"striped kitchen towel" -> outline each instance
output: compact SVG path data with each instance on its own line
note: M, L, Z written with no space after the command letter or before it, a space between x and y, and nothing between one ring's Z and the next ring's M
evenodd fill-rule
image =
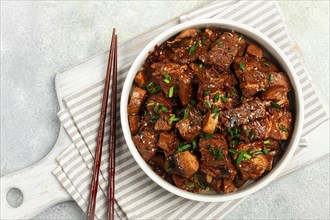
M66 94L63 99L64 105L58 116L73 142L57 159L59 166L54 173L60 182L82 209L86 210L89 193L89 187L93 163L93 156L96 146L96 141L106 64L106 54L102 54L89 62L90 68L78 74L84 74L81 78L85 79L83 88ZM131 218L150 219L163 218L176 219L221 218L230 210L242 200L219 203L206 203L190 201L177 196L166 191L155 183L141 170L132 157L128 149L123 136L118 114L117 133L116 178L116 217L122 219ZM281 12L276 2L260 1L218 1L180 18L182 22L186 20L211 17L233 20L246 24L262 32L272 39L282 50L287 56L294 67L303 89L305 116L303 136L307 134L329 118L316 93L307 68L300 53L296 50L297 46L283 19ZM140 50L153 38L162 31L179 22L179 19L148 34L148 38L141 38L141 42L128 42L119 47L119 55L118 65L119 69L117 102L120 102L120 95L124 80L130 65ZM108 146L108 135L104 139L103 155L101 165L99 188L97 201L96 218L101 219L106 217L106 193L108 174L107 170ZM72 86L72 77L76 77L74 69L67 72L66 78L61 81L63 90L69 91ZM291 163L302 154L305 148L299 148ZM107 117L105 133L109 135L109 119ZM128 54L125 50L135 43L136 46ZM301 140L301 145L306 145L305 140ZM190 209L193 205L194 209Z

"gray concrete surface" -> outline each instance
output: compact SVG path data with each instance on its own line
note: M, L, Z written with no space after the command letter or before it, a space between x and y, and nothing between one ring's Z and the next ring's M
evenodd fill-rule
M209 1L168 1L144 2L123 1L99 2L9 2L1 1L1 164L1 176L33 164L42 158L49 152L56 140L60 125L56 115L59 108L57 103L54 85L55 74L61 70L84 60L107 49L112 27L116 26L121 41L126 41L138 35L183 13L188 12L202 5ZM329 157L327 157L282 179L251 196L226 217L229 219L308 219L329 219ZM313 78L323 92L323 97L329 102L329 1L281 1L280 4L311 69ZM82 219L84 215L78 206L73 202L65 202L54 206L37 215L34 219Z

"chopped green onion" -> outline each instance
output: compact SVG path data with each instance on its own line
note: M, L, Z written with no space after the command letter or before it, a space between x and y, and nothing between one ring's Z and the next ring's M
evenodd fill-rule
M245 99L244 96L241 96L240 99L242 101Z
M237 145L239 141L238 139L233 139L230 144L231 147L233 147Z
M183 119L187 119L188 117L189 111L189 107L187 107L187 109L186 107L184 111L184 115Z
M265 140L264 143L265 144L270 144L270 141L269 140Z
M167 78L170 82L171 80L172 79L170 75L166 73L164 73L164 76L166 80Z
M223 151L221 148L218 152L217 158L219 161L222 160L223 156Z
M256 133L252 132L250 134L250 140L253 141L255 136L255 134Z
M150 107L148 106L153 106L155 104L153 102L150 102L145 106Z
M147 114L147 110L144 110L144 116L148 115Z
M217 152L213 146L212 145L208 145L209 150L212 155L217 156L218 153Z
M158 85L156 86L152 89L150 93L153 94L158 93L156 92L160 91L161 87Z
M198 178L198 174L196 172L193 176L194 179L197 179Z
M219 112L215 112L217 113L212 113L214 114L212 118L215 119L219 116Z
M170 83L170 80L166 79L163 80L163 81L168 84Z
M196 44L192 46L191 46L188 53L189 57L191 55L197 50L198 46Z
M194 106L196 105L196 101L192 99L191 101L190 99L190 103L193 107Z
M175 118L175 114L172 114L170 118L168 120L168 124L171 125Z
M204 95L203 93L204 97L209 95L211 92L210 90L208 90L204 91Z
M232 148L230 148L227 150L231 153L236 154L240 153L238 151Z
M265 146L262 151L263 151L264 154L268 154L268 150Z
M194 183L190 183L186 186L189 188L195 187L195 184Z
M226 96L227 98L231 98L231 94L228 92L227 91Z
M154 84L153 82L150 82L146 88L148 89L146 90L150 90Z
M169 166L166 170L166 172L170 173L173 169L173 167Z
M197 145L196 140L193 140L192 143L193 149L194 151L197 147Z
M281 130L285 132L288 132L287 128L285 126L281 125L279 126L280 130Z
M201 134L200 136L204 138L205 140L209 140L214 136L212 134Z
M251 159L252 156L246 153L245 154L244 152L243 157L247 159Z
M227 53L231 52L232 51L229 47L226 52Z
M167 113L168 111L169 110L165 107L161 107L162 112Z
M222 47L222 42L218 40L216 40L217 45L220 47Z
M203 36L201 40L201 44L204 45L205 43L205 37Z
M223 103L227 103L227 99L225 97L221 96L221 99Z
M242 41L243 35L240 35L238 40L240 43L241 39Z
M169 98L173 97L174 91L174 86L172 86L171 88L170 86L169 93Z
M218 102L220 98L220 94L217 92L214 97L214 102Z
M218 113L219 109L220 108L216 107L211 109L211 113Z
M246 69L245 65L241 62L239 62L239 66L242 71L244 71Z
M237 91L235 87L233 89L233 93L236 94L237 94Z
M273 101L272 100L271 105L278 110L282 109L281 108L281 107L277 102Z
M211 106L210 102L206 101L204 101L205 106L209 108L211 108Z
M159 104L157 104L154 108L154 112L157 113L159 110Z
M181 152L185 151L186 150L192 146L190 144L186 144L182 146L180 146L178 147L178 151Z
M250 129L244 129L244 132L247 133L251 131Z
M203 64L201 64L200 63L199 68L203 68Z
M273 79L273 75L271 73L269 76L269 81L272 81Z
M241 162L243 158L245 153L247 152L245 151L241 151L243 152L240 152L236 160L236 165L239 165Z
M153 117L152 115L151 121L154 122L159 118L159 115L154 115Z
M252 153L254 155L260 155L264 153L261 151L257 151Z
M266 66L270 66L270 64L266 62L264 62L262 63Z
M181 118L177 117L175 117L173 121L176 122L181 120Z
M252 152L252 148L250 146L247 152L250 153Z
M198 180L198 185L203 189L205 190L206 188L203 182L199 181Z

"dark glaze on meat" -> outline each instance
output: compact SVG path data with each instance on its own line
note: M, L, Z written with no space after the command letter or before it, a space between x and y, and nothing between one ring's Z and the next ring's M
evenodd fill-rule
M135 83L128 107L129 122L133 141L142 157L159 176L181 189L192 192L197 192L210 189L218 193L229 193L242 186L249 180L257 180L272 169L274 161L283 151L282 142L289 139L293 129L292 114L289 110L289 104L288 93L291 89L290 81L285 73L279 71L275 65L263 55L263 51L255 44L249 44L244 37L238 33L209 28L200 30L191 28L183 31L175 37L158 46L149 55L144 64L135 77Z

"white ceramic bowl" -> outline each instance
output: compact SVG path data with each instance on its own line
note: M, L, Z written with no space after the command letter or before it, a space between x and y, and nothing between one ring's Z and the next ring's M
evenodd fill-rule
M198 19L200 20L186 22L173 27L162 33L149 43L139 54L132 65L129 71L123 87L120 107L121 121L123 133L128 146L135 160L146 174L155 182L165 189L177 195L191 200L207 202L220 202L238 199L253 193L264 187L277 177L290 160L298 144L301 134L303 122L303 101L301 88L298 79L292 66L286 56L274 42L260 32L248 26L236 22L219 19ZM288 76L293 87L295 111L294 114L294 127L292 136L283 155L270 172L259 180L234 191L228 194L206 194L194 193L182 190L164 180L155 173L143 159L133 143L129 127L127 108L129 98L135 76L147 58L149 51L153 51L155 45L159 45L179 33L183 30L192 27L200 28L211 27L215 27L227 30L239 32L248 38L254 41L270 54Z

